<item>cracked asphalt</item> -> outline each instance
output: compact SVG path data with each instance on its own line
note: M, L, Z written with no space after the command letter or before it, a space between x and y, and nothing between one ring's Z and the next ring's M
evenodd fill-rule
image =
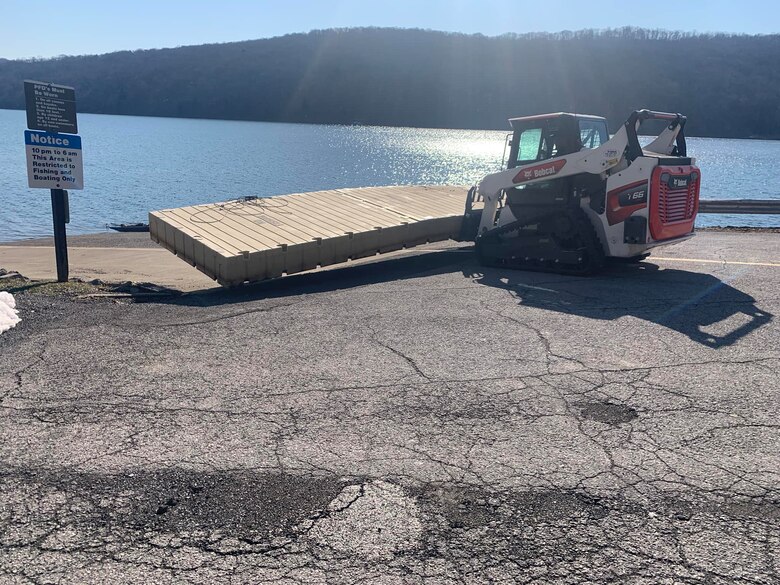
M638 266L619 266L588 279L478 267L471 250L451 247L288 278L258 286L138 302L17 294L22 322L0 339L0 584L216 583L306 583L761 584L780 583L780 422L778 300L780 234L704 233Z

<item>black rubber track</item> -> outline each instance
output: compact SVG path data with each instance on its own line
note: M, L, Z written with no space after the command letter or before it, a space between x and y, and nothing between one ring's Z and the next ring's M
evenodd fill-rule
M565 214L569 220L570 229L566 234L539 231L539 241L543 238L554 241L559 251L577 252L577 263L557 262L553 259L541 259L532 257L530 253L525 253L523 248L513 244L513 238L500 237L529 225L520 220L504 225L476 238L476 251L480 263L486 266L584 276L597 273L604 267L605 257L602 246L597 234L585 212L581 208L558 209L543 217L536 216L532 221L536 224L560 218L561 214Z

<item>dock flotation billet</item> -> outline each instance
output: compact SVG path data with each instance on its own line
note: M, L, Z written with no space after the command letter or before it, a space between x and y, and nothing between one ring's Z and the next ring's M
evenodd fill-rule
M262 198L244 198L223 203L208 204L151 212L148 218L151 238L223 285L229 286L272 278L426 243L456 238L461 230L467 186L401 186L330 190Z

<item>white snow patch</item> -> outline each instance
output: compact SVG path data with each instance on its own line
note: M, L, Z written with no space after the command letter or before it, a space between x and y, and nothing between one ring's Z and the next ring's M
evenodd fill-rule
M0 334L12 328L21 321L16 310L16 303L14 298L9 292L2 291L0 294Z

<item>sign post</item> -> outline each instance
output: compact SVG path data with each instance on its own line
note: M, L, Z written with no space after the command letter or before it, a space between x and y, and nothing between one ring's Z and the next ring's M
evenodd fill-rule
M67 244L66 233L65 201L67 196L67 192L61 189L51 189L51 195L55 249L57 273L57 278L58 282L67 282L69 277L69 268Z
M51 190L51 195L57 274L58 282L67 282L69 276L66 225L69 220L67 210L68 206L66 189L83 190L83 168L81 150L81 139L78 135L75 101L75 90L70 87L35 81L24 81L28 131L24 132L27 158L28 184L30 188L47 188Z

